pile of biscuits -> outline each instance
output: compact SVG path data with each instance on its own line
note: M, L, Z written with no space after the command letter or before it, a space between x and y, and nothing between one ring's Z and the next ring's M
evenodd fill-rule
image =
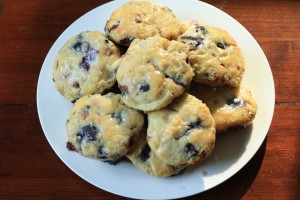
M84 156L112 163L126 157L137 167L148 174L159 177L167 177L178 173L185 168L200 162L209 156L214 149L216 137L216 133L245 127L251 124L256 115L257 107L256 102L248 88L241 83L245 67L243 54L230 34L218 28L209 26L197 21L180 22L170 9L163 5L147 1L130 1L112 12L105 26L105 34L95 31L85 31L71 38L61 47L53 64L53 80L59 93L74 104L66 124L66 130L68 138L67 149L76 151ZM117 85L117 90L113 89Z

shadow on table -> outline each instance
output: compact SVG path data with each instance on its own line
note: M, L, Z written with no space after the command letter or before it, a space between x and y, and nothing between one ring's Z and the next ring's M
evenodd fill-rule
M233 176L221 184L211 189L197 195L191 196L192 197L183 198L180 200L207 199L241 199L251 186L256 177L258 173L264 158L266 147L267 137L266 137L263 143L260 147L256 153L248 163L238 172Z

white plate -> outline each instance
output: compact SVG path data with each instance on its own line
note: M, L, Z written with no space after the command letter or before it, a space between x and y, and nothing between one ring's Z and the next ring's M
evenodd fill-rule
M198 20L210 25L227 30L236 40L244 54L246 63L246 71L242 82L251 89L258 103L258 112L253 125L243 130L217 136L216 148L211 156L201 164L180 175L168 178L157 178L147 175L136 168L129 162L121 162L114 166L103 162L86 158L66 149L67 138L65 128L65 123L72 105L69 101L65 100L56 90L52 78L52 65L59 48L72 36L87 30L98 30L103 32L105 24L112 11L128 1L120 0L108 3L96 8L79 18L62 33L50 50L43 64L38 81L37 94L37 107L41 124L46 137L52 148L60 158L69 168L86 181L102 189L115 194L132 198L149 199L170 199L184 197L205 191L225 181L241 169L254 155L262 143L267 134L273 115L275 96L274 84L271 70L267 60L262 50L256 41L244 27L231 17L222 11L210 5L196 0L180 1L164 0L156 1L168 6L180 20Z

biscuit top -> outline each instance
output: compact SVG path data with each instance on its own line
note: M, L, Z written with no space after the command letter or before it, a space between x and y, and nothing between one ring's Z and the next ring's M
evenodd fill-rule
M194 81L196 82L203 83L214 86L219 86L228 85L233 87L237 87L240 84L245 68L244 58L242 53L236 42L230 34L224 30L218 28L205 25L197 21L188 21L183 23L185 24L187 29L185 33L179 37L179 41L189 45L190 50L189 55L189 60L191 65L195 70L195 74Z
M215 121L217 130L219 132L238 128L242 128L250 124L254 120L257 110L257 105L256 101L251 92L249 88L242 84L235 88L231 87L212 87L202 84L194 84L190 89L190 93L194 95L198 98L202 100L208 106Z
M113 86L116 81L115 74L116 69L113 64L120 56L120 50L101 33L96 31L85 31L71 38L62 46L57 55L53 64L53 68L52 72L54 81L57 89L60 93L63 96L67 99L73 101L83 96L95 93L101 93L105 90Z
M173 39L177 39L178 35L184 32L185 28L176 17L169 8L160 4L146 1L130 1L114 11L111 16L107 23L105 28L106 34L110 39L120 44L125 46L129 46L133 39L137 38L144 39L153 36L160 36L169 40Z
M66 125L69 142L74 146L75 150L81 152L84 156L101 159L102 160L114 161L125 155L126 153L137 139L143 126L144 122L143 114L135 110L128 108L121 103L120 94L109 93L103 96L99 94L85 96L76 101L71 111Z
M159 109L167 105L176 97L183 93L190 83L194 74L193 70L187 62L186 63L188 48L186 45L176 41L169 41L163 38L156 36L143 40L135 39L124 56L123 57L117 72L117 80L122 93L122 100L127 106L144 111L149 111Z
M173 166L166 163L157 157L153 151L150 148L146 140L146 131L142 132L138 140L133 147L126 155L132 162L133 164L146 173L157 177L168 177L178 173L187 166L184 165L180 166Z
M215 129L215 123L206 105L192 95L186 93L175 99L168 107L156 111L148 112L148 121L147 138L149 145L156 155L165 162L171 165L193 164L202 160L208 156L212 151L214 147L216 130Z

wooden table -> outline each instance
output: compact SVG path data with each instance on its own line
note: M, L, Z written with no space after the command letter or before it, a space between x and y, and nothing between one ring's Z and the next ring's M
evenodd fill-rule
M1 0L0 9L0 129L0 199L120 199L120 197L97 188L86 182L80 178L64 165L51 148L46 139L41 128L37 114L36 93L37 81L42 64L48 51L56 39L69 25L83 14L108 1L102 0L89 0L81 1L63 0L59 1L43 0L33 0L29 1L17 0ZM299 80L300 68L300 1L294 0L260 0L256 1L246 0L237 1L231 0L208 0L205 1L228 13L246 27L262 47L269 61L275 81L276 95L276 102L274 116L268 135L263 144L250 162L235 175L217 187L189 198L192 199L299 199L300 177L300 88Z

